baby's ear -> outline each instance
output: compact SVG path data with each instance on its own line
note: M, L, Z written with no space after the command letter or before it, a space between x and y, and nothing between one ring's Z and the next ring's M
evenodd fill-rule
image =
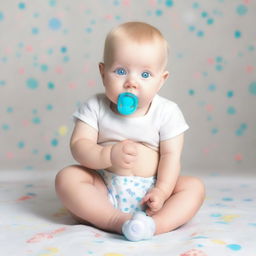
M100 62L99 65L99 69L102 79L104 79L104 74L105 64L102 62Z
M164 71L162 75L163 81L164 82L168 79L169 75L169 72L168 71Z

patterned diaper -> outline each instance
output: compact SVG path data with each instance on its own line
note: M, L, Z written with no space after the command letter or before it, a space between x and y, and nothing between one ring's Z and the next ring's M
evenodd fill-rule
M140 204L141 200L145 195L154 185L156 181L156 177L154 176L146 178L137 176L119 176L111 172L104 170L98 170L97 172L101 175L107 187L108 191L108 195L111 202L115 208L117 208L126 213L133 213L137 211L145 211L145 206Z

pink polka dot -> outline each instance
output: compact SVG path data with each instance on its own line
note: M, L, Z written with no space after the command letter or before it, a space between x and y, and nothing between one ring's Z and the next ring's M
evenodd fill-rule
M254 67L250 65L246 66L246 72L248 73L252 73L254 71Z
M68 84L68 86L70 89L74 89L77 88L77 84L76 84L72 82Z
M205 107L208 112L212 112L214 109L213 105L209 104L208 103Z
M234 158L236 161L240 161L243 160L243 155L239 153L235 155Z
M113 15L109 14L108 13L105 17L106 20L113 20Z
M61 66L57 66L55 69L55 72L59 74L62 74L63 72L63 68Z
M24 68L20 68L18 72L19 72L19 74L23 75L25 73L25 69Z
M22 123L22 124L24 127L28 127L30 124L31 123L27 120L23 120Z
M211 65L215 63L214 59L212 58L208 58L207 60L208 64L212 64Z
M197 72L193 74L193 77L196 79L200 79L201 77L201 73L199 72Z
M243 0L244 4L249 4L251 1L252 0Z
M33 51L33 47L30 45L29 44L26 48L27 53L28 52L32 52Z
M157 3L156 4L156 0L150 0L149 3L152 7L155 7Z
M12 152L7 152L6 154L6 158L10 160L14 158L14 153Z
M123 0L122 4L125 6L129 6L130 4L130 0Z

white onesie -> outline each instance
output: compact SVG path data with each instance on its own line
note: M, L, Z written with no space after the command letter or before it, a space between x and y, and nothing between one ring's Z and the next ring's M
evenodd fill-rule
M158 95L155 96L146 115L139 117L133 117L117 115L110 108L110 102L104 94L98 94L88 99L88 101L82 104L78 110L74 113L74 117L86 123L98 131L98 144L103 145L111 144L128 139L138 142L150 147L158 152L160 141L168 140L184 132L188 127L180 110L176 104ZM124 212L132 212L143 210L143 208L140 204L141 200L147 192L155 183L156 177L151 177L147 178L135 176L119 176L104 170L98 170L108 189L110 200L114 206Z

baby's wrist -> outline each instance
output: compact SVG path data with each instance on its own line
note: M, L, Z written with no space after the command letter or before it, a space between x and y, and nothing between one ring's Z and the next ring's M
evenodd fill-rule
M101 158L103 162L104 162L106 167L105 168L111 167L112 166L111 155L112 145L107 145L109 146L103 146L102 150L101 151Z

